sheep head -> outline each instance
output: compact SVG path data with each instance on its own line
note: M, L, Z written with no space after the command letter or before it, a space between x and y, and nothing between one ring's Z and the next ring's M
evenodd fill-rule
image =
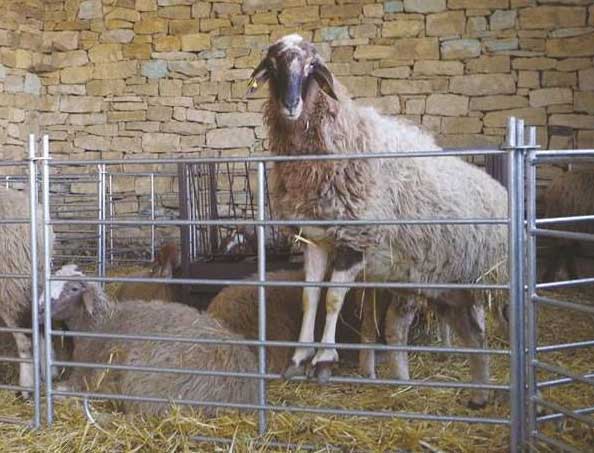
M102 301L106 298L97 283L78 281L68 281L52 280L49 287L51 310L53 319L67 322L73 319L88 316L93 316L96 309L97 300ZM66 276L64 277L85 276L76 265L69 264L64 266L56 272L55 277ZM39 312L43 314L45 306L44 305L45 293L42 293L39 299Z
M270 46L265 57L253 72L248 85L248 94L255 92L259 85L269 82L270 87L271 99L277 102L282 116L289 121L295 121L302 115L304 105L308 99L315 96L318 88L334 100L338 100L334 88L333 77L313 45L295 33L283 37Z

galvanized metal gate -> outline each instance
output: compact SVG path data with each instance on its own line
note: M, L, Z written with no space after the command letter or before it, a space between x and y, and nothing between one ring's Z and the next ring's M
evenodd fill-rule
M529 127L527 137L523 121L510 118L505 150L453 150L392 154L336 156L316 156L311 159L398 158L424 158L445 155L507 155L509 214L505 219L446 219L380 220L385 223L443 223L507 225L509 232L509 282L502 285L474 284L424 284L409 283L357 284L353 287L431 288L509 289L510 350L476 350L469 348L452 348L405 346L348 345L353 349L396 350L468 354L485 353L509 356L512 376L508 385L457 383L438 381L406 381L407 385L422 387L447 387L509 391L510 418L493 418L474 416L445 416L428 414L305 407L274 406L267 403L267 382L270 377L265 368L266 346L281 345L266 340L266 308L264 287L269 286L307 286L302 282L270 282L266 280L266 226L299 226L324 224L323 220L279 221L267 218L265 194L266 163L275 160L302 159L298 157L200 158L186 159L187 163L206 164L233 162L250 162L257 165L257 214L254 219L235 223L255 226L258 234L258 279L250 283L259 287L259 339L249 343L259 345L259 368L257 376L245 376L259 381L259 402L255 405L218 404L222 406L256 410L259 414L259 432L267 431L267 414L271 411L293 411L369 417L393 417L417 420L506 425L510 430L510 452L526 451L540 441L554 448L572 451L572 447L543 434L540 427L545 423L570 417L591 427L594 407L570 409L544 399L538 393L539 389L576 382L593 385L593 373L582 374L558 367L539 357L552 351L594 347L594 340L570 344L538 345L536 316L538 306L547 305L594 315L594 308L549 297L540 293L547 289L594 284L594 278L558 282L536 283L536 239L542 236L565 237L592 241L592 236L550 230L545 227L551 223L594 220L594 214L578 218L536 219L536 165L558 159L594 159L594 150L573 151L542 151L537 148L535 129ZM84 225L115 226L137 225L202 226L223 226L230 222L223 220L121 220L105 220L105 208L97 220L61 220L52 218L50 210L50 168L71 165L101 165L119 165L125 161L62 161L50 159L48 137L43 138L43 153L39 158L35 138L30 139L29 170L29 185L32 209L35 205L39 188L38 167L41 166L41 190L46 240L51 226L72 223ZM35 371L32 390L34 397L34 415L30 423L32 427L53 423L53 398L60 396L74 396L87 400L106 396L87 392L67 392L59 390L52 381L50 370L56 364L65 365L52 358L49 347L43 355L40 350L37 303L32 304L34 350L31 360ZM39 251L36 242L32 240L33 257L42 256L44 265L43 275L34 266L31 274L33 302L38 300L38 280L47 288L52 280L60 280L50 271L51 257L47 245ZM245 285L246 281L197 279L152 279L155 283ZM47 345L55 335L79 336L84 332L61 332L48 328L43 332ZM106 278L103 269L97 276L84 278L93 281L142 281L137 278ZM537 380L538 369L558 374L561 378L542 382ZM136 164L179 163L179 159L137 159ZM356 383L373 383L364 378L340 378L334 382ZM51 326L51 308L46 299L44 314L45 326ZM32 239L36 237L37 224L32 217L30 221ZM545 407L554 413L538 415L537 406ZM47 378L42 387L40 370L44 367ZM113 399L142 399L116 394ZM45 417L42 417L42 395L45 399ZM403 384L399 381L384 380L384 384ZM197 406L204 404L198 401L182 401ZM199 344L199 339L187 340ZM350 224L345 221L331 224ZM172 341L167 336L162 341ZM112 338L119 335L103 335ZM15 330L6 328L2 332Z

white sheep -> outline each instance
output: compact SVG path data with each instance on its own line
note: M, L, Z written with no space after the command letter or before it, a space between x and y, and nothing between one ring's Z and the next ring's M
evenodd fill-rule
M31 251L30 224L25 220L25 224L0 224L0 274L31 274ZM0 278L0 317L7 327L16 327L26 325L31 312L31 279ZM43 226L42 221L42 210L40 205L35 213L30 213L28 194L16 190L0 187L0 219L4 220L30 219L34 215L37 219L37 242L39 253L39 260L35 265L42 269ZM22 359L32 359L32 344L30 339L25 333L13 333L18 355ZM19 386L30 388L34 385L33 370L33 365L29 363L19 363ZM52 253L54 236L51 232L49 248ZM28 392L23 391L24 396L28 396Z
M186 305L155 300L149 301L128 301L116 303L111 301L98 284L89 281L51 281L51 305L53 318L64 321L70 330L120 334L159 335L218 340L242 340L241 336L231 333L212 317ZM249 348L243 345L196 344L180 342L148 341L131 341L74 337L73 361L80 362L217 371L242 372L257 372L257 360ZM250 378L219 376L192 375L181 373L146 372L93 369L76 367L62 388L141 396L149 396L172 399L235 403L257 403L257 380ZM149 402L122 401L122 410L127 413L141 413L147 415L163 415L168 408L168 404ZM80 276L84 275L73 265L66 265L56 272L56 276ZM204 414L213 415L216 410L211 406L204 406Z
M281 219L355 220L437 218L501 218L507 215L507 197L505 189L486 173L457 157L397 158L354 160L277 162L272 168L270 189L275 213ZM316 351L307 347L297 347L285 376L289 377L303 373L305 361L311 358L322 382L329 376L329 364L339 360L334 347L336 322L349 286L361 274L372 280L409 281L423 283L470 283L506 258L506 228L498 225L421 224L417 225L385 225L306 227L303 232L312 242L304 252L306 281L321 282L327 270L329 253L336 255L330 281L345 285L329 289L326 298L326 322L322 342L329 345ZM352 102L346 90L333 76L312 44L295 34L282 38L270 46L265 57L253 73L247 91L254 91L258 85L269 82L269 96L264 113L270 149L274 154L283 156L298 155L403 152L417 150L439 150L432 136L406 121L381 116L375 109L358 106ZM436 303L464 345L471 347L485 347L484 311L475 292L463 290L449 291L423 290L422 294ZM304 310L300 336L300 342L312 342L320 288L304 288L303 302ZM485 384L489 379L487 354L473 354L470 359L473 382ZM488 401L488 392L475 389L470 402L471 407L483 407Z

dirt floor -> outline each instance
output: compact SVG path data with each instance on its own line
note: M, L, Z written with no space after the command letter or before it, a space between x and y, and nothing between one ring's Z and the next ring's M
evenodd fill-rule
M319 446L318 451L332 451L322 447L333 445L344 451L506 452L509 446L509 430L503 426L455 423L444 423L361 417L346 417L279 412L268 415L269 433L260 439L257 435L257 419L254 415L223 411L216 419L207 419L198 414L189 415L175 410L166 420L131 418L118 414L109 402L92 403L98 418L98 425L90 425L83 414L80 404L74 401L58 401L56 405L56 420L52 428L36 432L17 425L0 423L0 451L54 452L77 451L101 452L132 451L287 451L266 443L272 441L288 441ZM490 406L475 412L466 406L468 392L448 389L426 389L403 386L357 385L325 385L276 381L269 384L269 403L279 406L292 405L349 409L388 410L429 414L444 414L464 416L509 417L509 402L506 393L494 394ZM550 308L539 310L539 341L541 345L594 339L594 317ZM429 379L449 381L469 380L467 357L453 355L440 357L434 354L414 354L410 356L411 376L415 379ZM543 392L544 399L575 409L594 406L594 386L577 383L548 389ZM587 452L594 443L594 434L586 425L570 420L559 423L546 423L541 427L548 436L563 440ZM540 355L539 359L583 373L594 371L594 347ZM0 391L0 416L26 418L31 417L32 406L9 392ZM594 304L594 290L588 288L547 294L581 303ZM492 359L492 383L507 383L509 376L508 358L497 356ZM200 444L192 440L192 436L209 436L229 438L233 445ZM3 364L0 370L0 382L14 382L17 376L14 368ZM489 347L506 348L506 342L491 327L489 338ZM337 374L347 376L357 375L355 367L342 367ZM540 379L558 378L541 372ZM382 365L379 376L387 376L387 369ZM550 451L540 444L535 451ZM8 345L3 335L1 344Z

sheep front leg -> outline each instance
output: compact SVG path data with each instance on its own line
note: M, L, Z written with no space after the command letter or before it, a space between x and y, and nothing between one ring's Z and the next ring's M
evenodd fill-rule
M309 342L313 342L314 338L315 320L320 297L321 287L304 287L302 303L303 305L303 314L299 340L300 343ZM305 281L318 283L323 281L327 266L328 258L328 252L323 248L313 244L308 244L305 249L304 254L304 259ZM294 353L290 364L284 374L286 379L299 375L303 375L305 370L304 362L313 356L315 351L312 347L297 347Z
M335 336L338 317L346 296L351 287L334 287L328 288L326 299L326 317L323 335L321 342L331 346L335 344ZM335 267L331 279L332 283L353 283L363 268L362 253L346 249L338 249ZM331 347L324 347L318 350L312 361L314 367L318 376L318 380L321 384L327 382L331 374L331 364L338 361L338 354L335 348Z
M32 355L32 347L30 339L24 333L12 333L17 347L18 356L22 359L31 359ZM19 386L33 389L34 381L34 371L32 363L25 363L21 362L19 366ZM31 392L23 390L21 393L24 398L28 399Z

